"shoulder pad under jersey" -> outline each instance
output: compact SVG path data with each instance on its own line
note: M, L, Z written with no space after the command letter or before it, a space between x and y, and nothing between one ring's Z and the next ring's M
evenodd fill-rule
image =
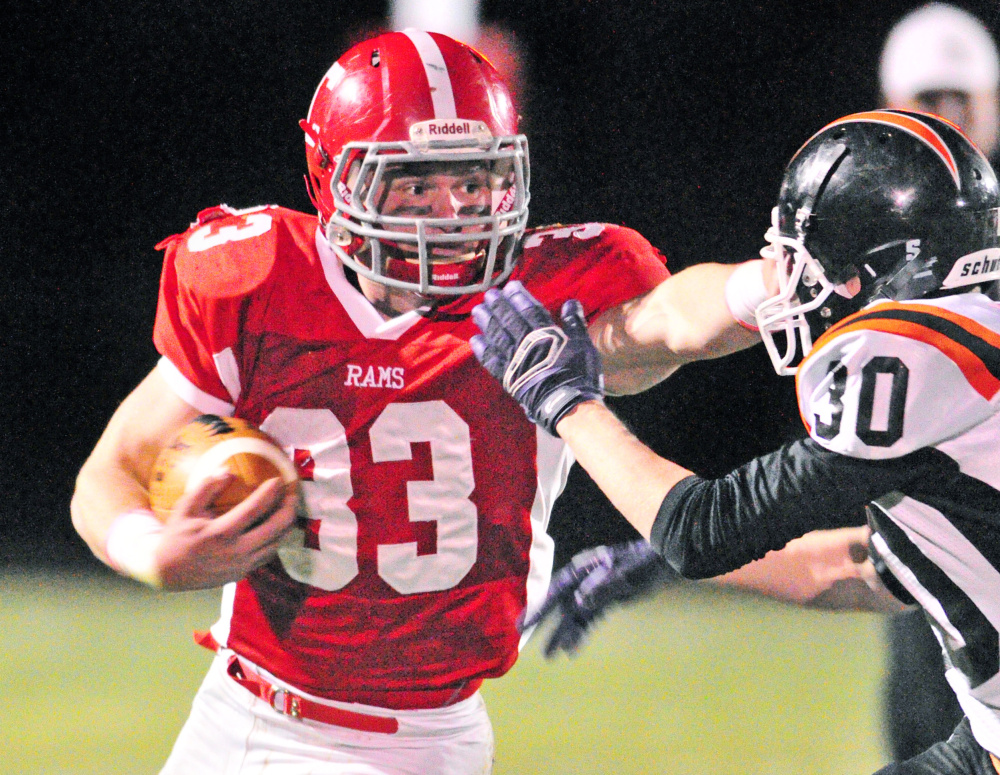
M169 237L158 244L156 248L165 250L167 261L173 264L180 285L206 295L232 296L245 294L265 281L274 269L275 263L282 254L294 252L296 244L312 246L317 218L273 205L268 205L238 210L221 205L201 211L186 232Z
M555 312L565 299L574 298L580 300L589 319L611 307L648 292L669 276L663 255L635 230L600 222L565 226L561 225L535 229L525 234L521 260L513 275L541 300L552 299Z
M899 456L946 441L993 414L1000 387L1000 330L977 321L939 300L914 302L880 302L844 319L821 337L797 371L796 382L800 412L811 437L830 450L858 458L881 459Z

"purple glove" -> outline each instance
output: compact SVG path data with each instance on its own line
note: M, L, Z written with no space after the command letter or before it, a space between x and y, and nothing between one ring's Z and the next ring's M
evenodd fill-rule
M574 406L586 400L603 400L604 392L599 353L590 341L581 303L569 299L561 309L562 327L556 325L546 309L517 281L510 281L502 291L493 288L486 292L483 302L473 309L472 318L483 333L472 337L470 344L478 360L503 386L507 393L518 401L530 419L554 436L556 424Z
M583 640L607 610L615 605L640 598L678 576L644 539L612 546L602 546L579 553L554 576L545 599L538 611L526 619L521 626L522 630L537 624L552 614L559 619L545 647L545 656L550 657L561 650L572 656L578 650Z

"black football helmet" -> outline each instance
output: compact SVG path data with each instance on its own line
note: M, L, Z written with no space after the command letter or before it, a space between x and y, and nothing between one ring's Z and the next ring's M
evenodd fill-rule
M811 350L814 340L834 323L878 299L907 300L1000 280L1000 238L998 234L1000 199L997 177L984 155L955 125L930 114L886 110L852 114L831 123L808 140L793 157L786 170L762 255L776 261L780 291L757 308L758 326L778 374L794 374L799 361ZM784 334L784 346L776 344L775 333Z

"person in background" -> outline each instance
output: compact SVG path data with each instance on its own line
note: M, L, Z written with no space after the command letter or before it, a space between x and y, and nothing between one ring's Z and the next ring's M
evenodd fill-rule
M522 110L528 101L527 52L509 26L497 21L489 21L484 18L481 0L391 0L388 20L390 28L397 31L412 28L443 33L475 48L486 56L507 84Z
M888 108L919 111L938 115L959 126L988 157L994 160L1000 134L998 87L1000 83L1000 58L995 40L989 29L975 16L957 7L941 3L931 3L915 10L900 19L887 35L880 59L879 76L883 105Z

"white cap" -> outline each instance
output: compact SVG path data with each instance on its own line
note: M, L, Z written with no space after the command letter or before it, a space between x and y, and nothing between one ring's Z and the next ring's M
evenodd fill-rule
M954 6L934 2L905 15L890 31L882 53L880 76L882 90L889 103L910 99L921 92L935 90L950 90L971 93L989 91L996 88L1000 79L1000 59L993 37L981 21L971 14Z

